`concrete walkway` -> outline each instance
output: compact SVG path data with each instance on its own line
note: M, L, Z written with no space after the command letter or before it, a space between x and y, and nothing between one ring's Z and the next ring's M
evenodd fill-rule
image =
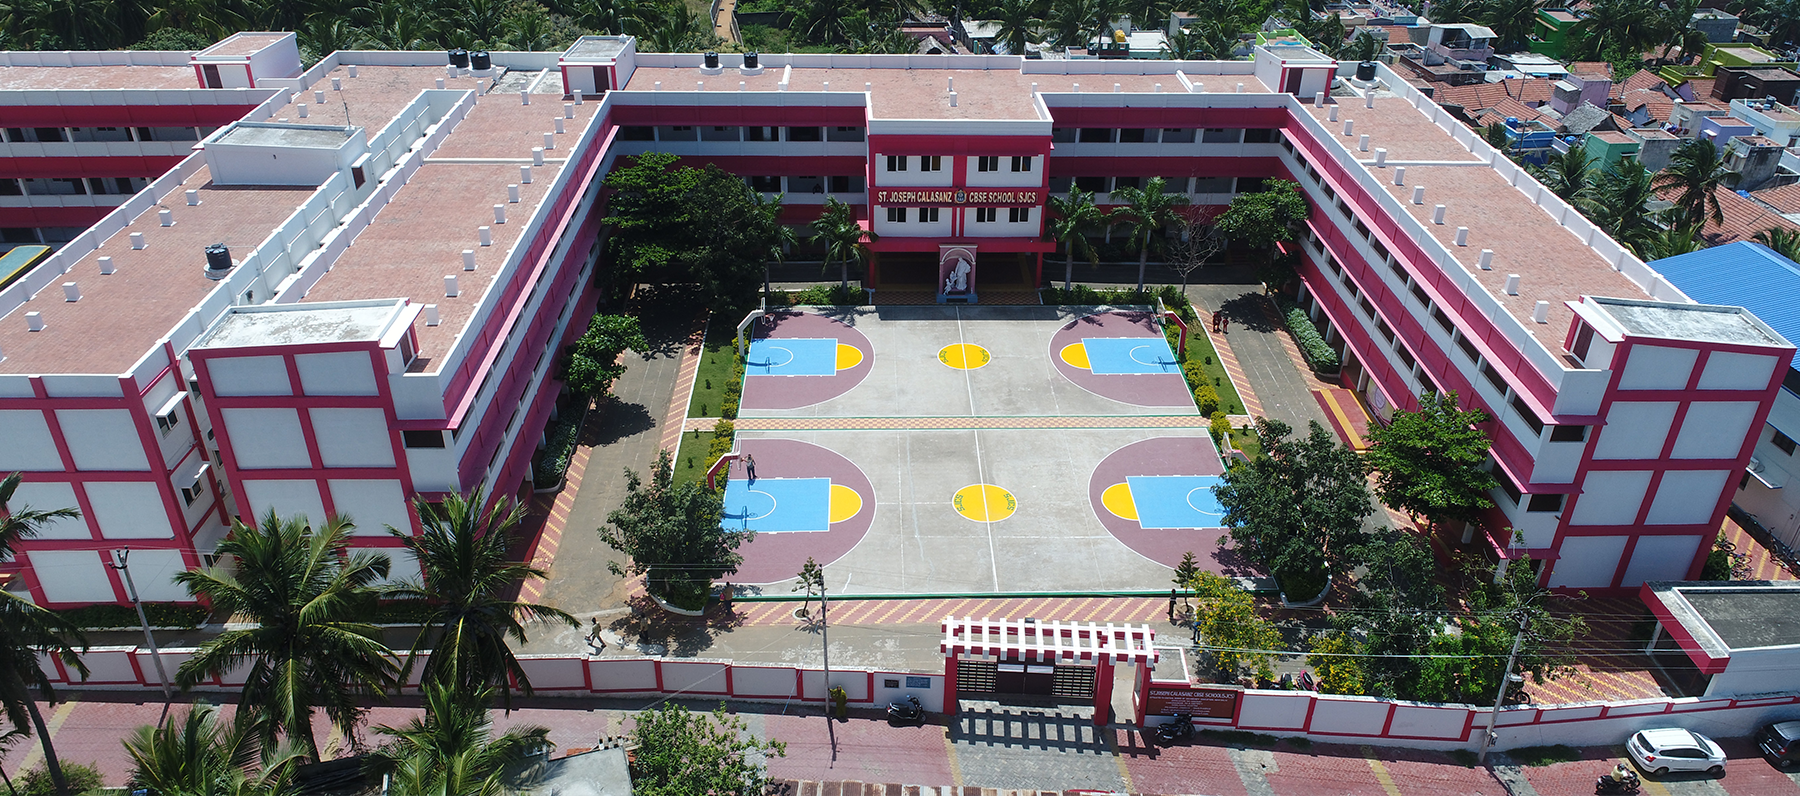
M1332 426L1311 391L1322 384L1295 366L1284 344L1286 332L1274 323L1274 316L1260 286L1255 284L1190 284L1186 293L1198 310L1209 313L1222 309L1231 321L1230 332L1212 338L1229 346L1255 394L1265 416L1281 421L1294 428L1297 434L1305 435L1309 422L1316 421L1329 430Z

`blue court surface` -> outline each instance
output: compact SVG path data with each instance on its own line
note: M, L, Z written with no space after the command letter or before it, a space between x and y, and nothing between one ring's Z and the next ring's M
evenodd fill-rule
M1097 374L1143 374L1180 373L1180 366L1163 338L1134 337L1130 338L1084 338L1082 342L1088 357L1091 372Z
M1218 504L1212 488L1221 480L1214 476L1134 476L1127 479L1140 526L1145 529L1186 529L1223 527L1223 511Z
M837 374L837 339L784 338L752 340L746 362L746 374L751 375L810 376L827 376Z
M830 529L830 478L771 478L759 479L753 483L735 478L728 481L724 499L724 523L727 527L744 528L758 532L822 532Z

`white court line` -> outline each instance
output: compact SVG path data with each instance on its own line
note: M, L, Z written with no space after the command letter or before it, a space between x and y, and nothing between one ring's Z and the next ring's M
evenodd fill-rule
M992 520L983 520L987 532L993 581L993 591L1000 592L998 576L997 556L992 529ZM983 484L987 483L980 441L980 429L974 429L978 482ZM970 418L975 416L975 397L973 391L971 370L965 369L965 383L967 387L970 404ZM963 324L959 305L956 309L956 315L958 327L959 343L966 345L963 333ZM979 490L984 504L984 516L991 517L991 512L986 511L986 490Z

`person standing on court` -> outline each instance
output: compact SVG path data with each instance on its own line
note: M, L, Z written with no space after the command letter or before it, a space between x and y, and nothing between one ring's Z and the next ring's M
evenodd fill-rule
M744 458L746 473L750 482L754 482L757 478L756 473L756 464L753 455L746 454Z

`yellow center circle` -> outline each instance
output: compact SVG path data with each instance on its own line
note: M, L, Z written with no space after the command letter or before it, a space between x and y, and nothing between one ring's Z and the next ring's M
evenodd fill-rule
M1128 483L1118 483L1108 487L1103 491L1101 503L1110 512L1121 518L1129 520L1135 520L1139 519L1134 500Z
M960 343L946 346L938 352L938 359L945 365L954 369L965 370L977 369L989 363L992 355L983 347L975 344Z
M1091 369L1091 364L1084 346L1080 341L1063 347L1060 352L1061 359L1066 363L1074 367L1082 369Z
M839 343L836 349L836 369L841 371L855 367L863 361L863 353L857 347Z
M998 486L987 484L977 484L963 487L955 493L952 502L953 508L964 517L978 522L993 522L1003 520L1011 516L1017 510L1017 501L1009 491Z
M829 493L829 521L833 523L841 522L851 519L859 513L863 504L862 497L855 489L839 484L832 484Z

